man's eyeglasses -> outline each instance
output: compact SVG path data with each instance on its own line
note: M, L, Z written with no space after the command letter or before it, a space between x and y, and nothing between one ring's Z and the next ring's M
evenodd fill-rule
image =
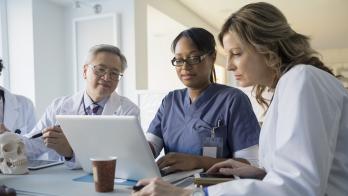
M89 65L89 67L93 70L94 74L98 77L101 77L105 75L105 74L109 74L110 79L116 81L120 80L123 75L123 74L118 72L118 71L111 69L105 68L104 66L100 65Z
M184 65L186 63L188 65L193 65L198 64L202 62L206 56L210 55L213 52L209 52L202 55L198 56L192 56L185 59L178 59L174 57L171 61L172 65L176 67L180 67Z

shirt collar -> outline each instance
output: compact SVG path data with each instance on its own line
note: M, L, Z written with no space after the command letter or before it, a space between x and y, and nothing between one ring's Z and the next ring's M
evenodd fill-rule
M92 104L94 103L90 97L85 90L84 94L83 99L85 107L87 108ZM104 108L104 107L110 96L107 97L98 102L95 103L97 104L101 107Z

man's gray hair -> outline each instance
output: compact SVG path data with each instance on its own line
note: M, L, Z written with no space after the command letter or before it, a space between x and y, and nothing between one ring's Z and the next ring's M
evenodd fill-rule
M95 57L99 52L108 52L116 55L120 58L122 66L122 73L127 67L127 62L125 57L121 52L119 48L115 46L106 44L100 44L94 46L89 50L86 61L86 64L90 64Z

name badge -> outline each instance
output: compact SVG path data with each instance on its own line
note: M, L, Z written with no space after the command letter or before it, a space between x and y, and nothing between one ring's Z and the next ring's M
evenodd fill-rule
M203 156L206 156L216 158L217 156L217 147L210 147L207 146L203 147Z
M207 156L215 158L219 158L222 157L223 149L223 139L220 137L216 137L215 134L215 130L222 126L222 120L218 120L216 127L214 127L212 128L210 137L208 137L204 138L203 143L203 156Z
M204 139L203 144L203 156L207 156L211 157L216 158L222 157L223 147L223 141L221 137L208 137Z

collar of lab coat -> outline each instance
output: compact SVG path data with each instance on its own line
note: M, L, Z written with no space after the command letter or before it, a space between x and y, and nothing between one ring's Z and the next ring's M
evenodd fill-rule
M110 96L110 97L107 102L106 102L103 110L102 115L112 115L118 110L121 105L120 97L115 90Z
M15 126L13 125L17 122L16 121L18 114L19 110L18 112L19 107L20 107L18 103L17 98L14 94L11 93L6 89L2 87L0 88L4 90L5 103L4 114L4 123L8 129L10 129Z

